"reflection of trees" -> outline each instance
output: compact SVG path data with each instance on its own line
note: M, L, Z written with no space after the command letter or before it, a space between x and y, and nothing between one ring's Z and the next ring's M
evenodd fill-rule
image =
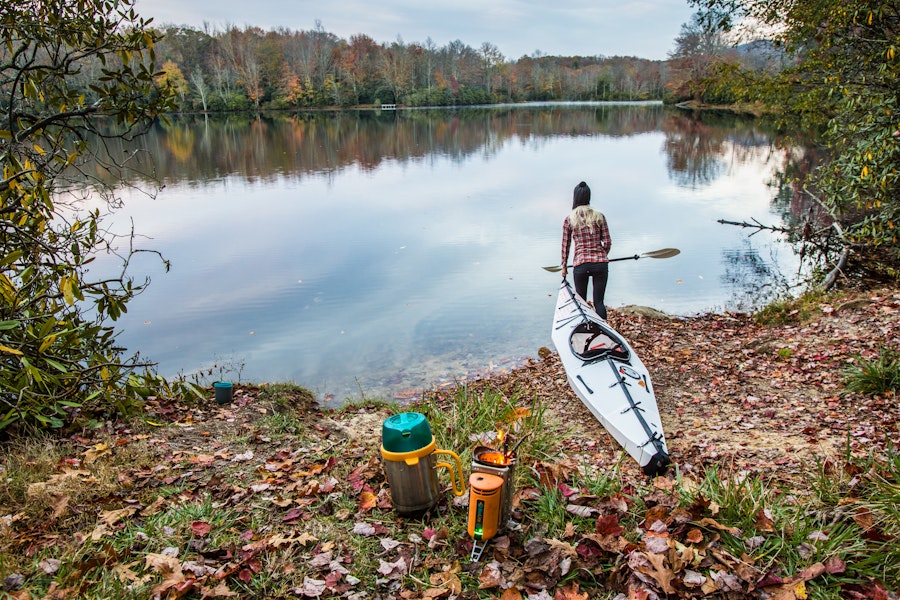
M720 176L724 167L721 160L722 148L727 138L727 133L704 124L702 120L683 114L672 117L665 122L664 129L666 135L665 148L667 154L670 176L681 185L693 187L711 182Z
M389 111L311 111L296 113L276 113L259 117L237 114L212 117L183 116L159 123L141 140L138 157L145 162L144 171L163 181L213 181L229 176L252 178L303 177L312 173L327 173L353 166L367 171L376 169L385 161L430 160L437 156L461 162L475 155L490 156L507 143L537 146L555 138L603 136L618 137L663 131L671 178L683 185L696 186L711 183L731 164L772 160L775 172L773 199L776 206L800 219L808 208L801 191L787 183L792 177L808 171L819 158L808 149L785 145L759 121L725 113L692 114L655 104L550 104L520 106L505 105L460 109L432 109ZM130 154L135 148L115 139L109 151L119 156Z
M760 153L771 153L774 136L764 129L762 125L756 120L724 112L707 112L696 114L682 112L670 116L662 125L666 136L665 147L671 177L680 184L692 187L710 183L723 174L728 161L742 163L759 159Z
M778 264L773 260L767 261L759 255L759 251L751 246L749 239L745 238L741 248L723 250L723 261L725 265L725 270L721 278L723 285L731 288L733 292L730 296L735 304L734 308L740 310L751 310L760 306L766 302L775 299L778 295L789 287L788 279L784 274L776 272L771 265Z
M814 199L815 190L807 192L802 183L807 181L814 169L826 159L824 149L812 143L795 144L783 153L782 163L775 174L772 184L779 191L772 205L787 223L799 227L807 223L819 228L829 226L832 220L822 205Z
M276 176L301 177L306 174L332 171L354 165L366 170L376 169L384 160L414 160L436 155L462 160L476 154L491 154L510 141L533 145L556 137L625 136L661 130L663 122L672 111L660 105L585 104L526 107L499 106L457 110L361 111L324 111L256 117L233 115L217 117L185 116L158 124L140 143L152 161L144 171L155 172L162 181L208 181L231 175L266 178ZM114 151L127 152L123 146Z

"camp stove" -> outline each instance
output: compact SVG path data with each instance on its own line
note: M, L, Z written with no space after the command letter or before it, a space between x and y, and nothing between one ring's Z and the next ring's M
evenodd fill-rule
M471 469L472 473L485 473L497 476L504 480L501 488L498 531L505 530L511 515L512 500L514 493L514 478L516 462L516 454L512 452L505 452L484 446L479 446L474 449Z
M471 560L478 561L490 538L505 529L509 525L514 489L514 477L516 461L515 451L504 451L484 446L478 446L473 450L472 473L470 480L470 514L469 533L474 538ZM493 489L492 481L499 483L499 493L495 493ZM485 524L484 519L493 521Z

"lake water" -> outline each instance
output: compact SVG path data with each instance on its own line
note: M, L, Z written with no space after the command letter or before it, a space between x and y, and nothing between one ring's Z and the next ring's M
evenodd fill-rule
M119 322L121 344L158 363L161 375L200 374L206 382L221 378L247 382L291 381L313 390L321 402L334 406L347 398L405 398L419 390L510 367L548 347L559 276L540 267L559 264L561 223L571 208L572 188L582 179L592 187L592 205L608 216L615 258L674 246L682 251L676 258L616 262L610 268L607 306L646 305L677 315L750 308L797 279L800 259L775 235L717 223L719 219L781 225L791 214L773 182L788 156L754 122L718 115L694 116L656 104L577 104L444 110L309 113L254 119L245 117L191 118L160 125L142 139L143 167L166 184L156 196L126 190L112 228L125 232L133 221L140 246L160 251L173 264L169 273L149 254L133 262L132 274L153 279ZM152 189L149 178L133 180L140 189Z

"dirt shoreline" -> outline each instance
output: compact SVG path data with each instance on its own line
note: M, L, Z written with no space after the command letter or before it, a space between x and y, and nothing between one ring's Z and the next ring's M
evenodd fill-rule
M842 371L859 356L874 359L882 348L900 348L900 293L890 287L841 295L820 306L811 319L799 325L759 326L746 314L714 314L682 318L610 311L610 323L630 341L651 373L671 458L682 474L710 464L736 471L772 474L790 478L806 473L817 461L840 460L845 453L864 454L889 444L900 445L900 411L893 395L875 397L844 393ZM557 354L542 348L542 358L512 371L467 383L470 388L488 387L541 400L564 436L563 447L599 466L638 470L570 389Z

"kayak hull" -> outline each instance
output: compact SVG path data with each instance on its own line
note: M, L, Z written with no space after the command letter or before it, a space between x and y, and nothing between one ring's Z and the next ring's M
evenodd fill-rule
M551 334L552 341L558 352L570 386L582 402L611 435L641 467L647 475L653 476L664 473L670 461L652 383L648 370L628 342L575 293L569 282L564 279L558 295Z

